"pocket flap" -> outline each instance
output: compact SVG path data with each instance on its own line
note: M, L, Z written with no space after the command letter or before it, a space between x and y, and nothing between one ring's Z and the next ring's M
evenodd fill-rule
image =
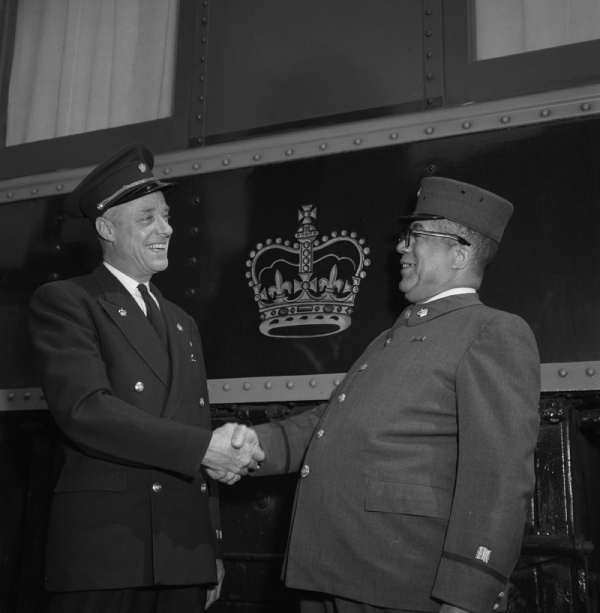
M84 469L64 469L61 474L54 491L57 493L62 492L85 491L106 491L125 492L127 480L125 472L120 470L99 468L86 468Z
M386 481L368 480L365 507L367 511L398 513L447 519L449 518L452 502L452 497L450 493L442 489L425 485Z

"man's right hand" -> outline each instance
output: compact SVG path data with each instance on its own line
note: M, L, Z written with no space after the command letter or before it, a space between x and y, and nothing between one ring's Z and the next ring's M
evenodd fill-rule
M232 484L248 472L258 469L259 463L263 461L265 456L261 448L255 431L245 425L229 423L215 430L212 437L202 463L208 470L208 474L213 478L228 484Z

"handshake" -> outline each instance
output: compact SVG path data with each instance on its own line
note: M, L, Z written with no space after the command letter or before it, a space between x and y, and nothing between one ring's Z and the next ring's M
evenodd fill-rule
M257 434L253 429L241 424L228 423L214 430L208 449L202 462L210 477L224 483L231 485L247 474L260 468L260 463L264 460L265 455L260 446Z

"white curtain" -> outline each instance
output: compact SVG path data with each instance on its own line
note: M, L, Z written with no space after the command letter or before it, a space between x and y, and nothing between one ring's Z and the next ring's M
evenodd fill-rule
M481 60L592 40L600 38L600 0L474 0L476 39L476 59Z
M14 56L9 89L7 139L6 145L12 145L167 117L172 114L178 0L19 0Z

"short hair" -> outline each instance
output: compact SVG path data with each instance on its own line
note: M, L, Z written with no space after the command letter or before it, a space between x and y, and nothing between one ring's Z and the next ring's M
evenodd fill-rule
M478 275L482 275L485 269L492 260L498 249L499 243L493 239L479 232L461 224L447 219L442 219L437 221L440 231L457 235L462 237L470 243L472 250L472 261L475 267L475 271Z

